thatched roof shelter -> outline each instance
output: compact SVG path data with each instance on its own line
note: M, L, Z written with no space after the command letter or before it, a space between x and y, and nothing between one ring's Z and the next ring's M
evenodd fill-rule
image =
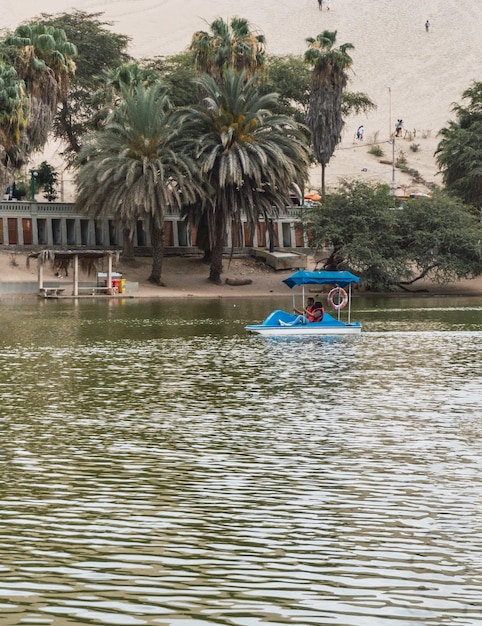
M50 264L52 268L67 272L68 267L72 266L73 270L73 285L72 296L79 296L79 268L88 274L93 274L97 272L99 268L99 261L107 260L108 267L107 272L107 286L111 285L112 281L112 272L113 258L117 262L120 255L120 251L104 250L60 250L47 249L30 253L27 258L27 265L30 259L37 259L38 263L38 287L40 293L45 292L43 271L45 264Z

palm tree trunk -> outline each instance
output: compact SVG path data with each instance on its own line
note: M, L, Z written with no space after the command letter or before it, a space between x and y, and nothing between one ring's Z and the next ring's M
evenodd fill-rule
M164 283L161 279L163 261L164 245L164 225L161 226L152 219L150 231L152 251L152 264L151 273L148 280L150 282L160 286L164 286Z
M134 261L134 250L133 237L129 229L123 229L123 244L122 257L124 261Z
M223 262L222 264L225 239L225 225L224 212L221 207L218 206L215 219L215 228L214 243L212 247L212 255L210 269L209 281L219 285L221 281L221 276L223 269Z
M321 190L322 200L326 199L325 198L325 179L326 169L326 165L325 163L321 163Z

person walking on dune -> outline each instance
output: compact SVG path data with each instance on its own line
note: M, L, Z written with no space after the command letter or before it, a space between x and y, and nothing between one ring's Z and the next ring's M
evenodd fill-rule
M325 0L326 7L327 11L329 11L331 6L331 0Z
M428 34L430 27L430 23L428 19L427 19L425 23L425 29Z
M319 11L320 10L322 10L323 0L318 0Z

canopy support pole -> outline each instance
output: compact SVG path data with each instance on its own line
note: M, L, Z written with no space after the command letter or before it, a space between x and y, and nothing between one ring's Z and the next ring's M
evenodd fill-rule
M352 286L350 282L349 287L348 306L348 322L346 323L350 324L351 318L351 304L352 290Z

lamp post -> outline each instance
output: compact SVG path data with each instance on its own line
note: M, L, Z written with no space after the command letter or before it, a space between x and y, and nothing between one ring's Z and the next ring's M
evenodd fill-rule
M390 86L385 86L388 88L389 96L389 136L390 142L392 146L392 178L390 188L390 194L394 197L396 193L395 170L395 135L392 136L392 94Z
M34 169L30 169L32 170L29 170L31 177L31 196L30 201L32 202L36 202L35 195L35 180L38 175L38 171Z

